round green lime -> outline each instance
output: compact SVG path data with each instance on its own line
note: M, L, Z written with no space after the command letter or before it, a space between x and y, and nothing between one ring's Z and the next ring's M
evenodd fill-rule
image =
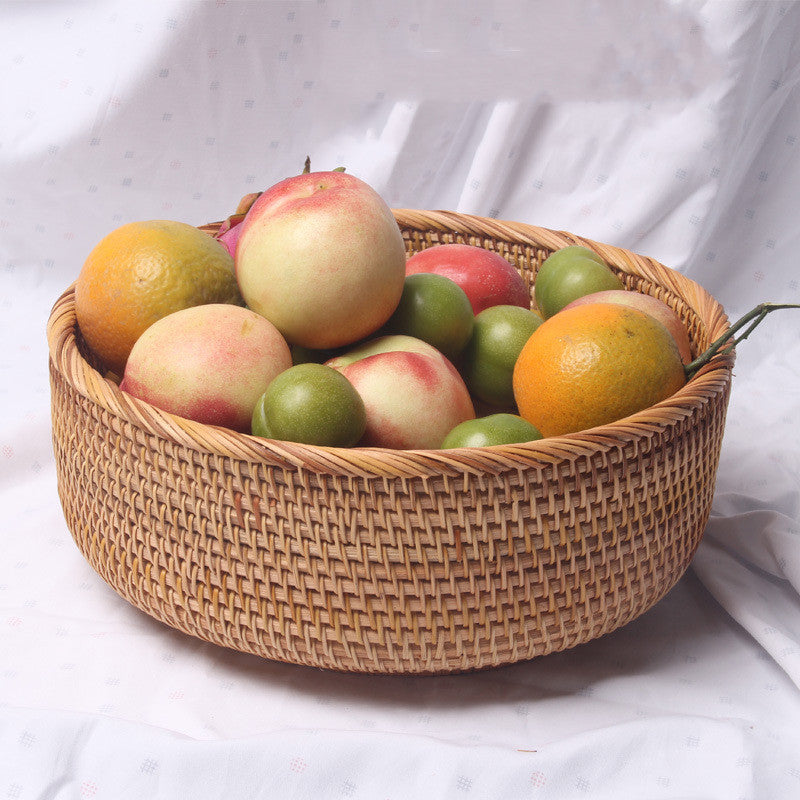
M622 282L600 257L587 248L580 246L571 246L556 251L543 262L535 279L534 290L535 302L544 319L551 317L571 302L585 295L600 291L625 288Z
M507 444L521 443L541 439L542 435L537 428L518 415L507 413L498 413L465 421L458 425L449 432L441 445L442 449L447 449L461 447L478 447Z
M506 305L497 305L485 309L476 316L472 335L464 351L461 364L462 374L471 394L489 405L505 408L514 408L514 399L512 381L514 366L521 350L530 336L544 320L536 313L520 306Z
M265 395L262 395L254 409L251 421L251 433L260 437L274 439L278 438L272 432L267 421L265 401Z
M346 377L331 367L314 363L302 363L285 370L273 379L255 407L252 419L252 434L269 438L315 445L347 447L355 445L364 433L366 422L365 406L359 394Z
M548 259L553 265L563 261L571 261L577 258L588 258L602 264L606 264L601 256L593 250L587 247L579 245L571 245L559 249L553 252Z
M464 290L452 280L444 276L432 273L417 273L406 277L399 304L384 327L384 333L402 334L415 337L431 344L451 360L455 360L466 345L472 332L474 321L472 306Z

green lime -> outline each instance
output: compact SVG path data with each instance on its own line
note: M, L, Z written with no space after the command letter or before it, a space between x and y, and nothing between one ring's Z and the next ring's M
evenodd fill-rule
M599 291L624 288L622 282L600 257L587 248L580 246L570 246L556 251L543 262L535 279L534 294L536 305L544 319L548 319L568 304L579 297Z
M512 380L514 366L518 356L530 336L542 322L542 318L535 312L514 305L497 305L485 309L476 316L472 335L463 353L462 373L471 394L492 406L512 408L514 404Z
M451 360L455 360L466 345L472 332L474 321L472 306L466 294L460 286L447 277L432 273L417 273L406 277L402 294L398 306L384 327L384 333L402 334L418 338L435 347Z
M495 445L521 443L537 440L543 437L536 427L517 415L508 413L498 413L465 421L453 428L447 435L441 445L442 449L462 447L479 447Z
M314 445L348 447L356 444L363 434L366 426L366 413L364 403L353 385L339 372L329 366L313 363L303 363L289 368L274 378L256 405L252 420L252 433L259 436Z
M279 438L274 435L271 430L268 423L265 411L265 395L262 395L254 409L251 421L251 433L260 437L274 439Z
M549 260L553 263L557 264L562 261L570 261L579 258L588 258L602 264L606 264L599 254L587 247L579 245L571 245L559 249L555 251L549 256Z

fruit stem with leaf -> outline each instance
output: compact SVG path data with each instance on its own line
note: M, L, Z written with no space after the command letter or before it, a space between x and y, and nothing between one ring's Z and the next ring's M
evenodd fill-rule
M310 156L307 156L304 163L304 168L301 174L309 174L311 171L311 165ZM337 167L330 171L337 172L346 172L346 167Z
M758 326L769 313L776 310L790 308L800 308L800 304L780 304L765 302L760 304L744 315L737 321L723 334L717 339L699 356L685 366L687 380L691 379L703 366L711 361L719 352L730 349L748 337L753 330ZM744 333L736 335L744 328Z

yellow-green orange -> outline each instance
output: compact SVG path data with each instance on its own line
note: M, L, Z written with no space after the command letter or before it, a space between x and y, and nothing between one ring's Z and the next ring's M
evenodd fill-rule
M513 377L514 395L520 415L538 428L545 437L580 431L617 421L669 397L685 383L685 372L676 343L664 325L643 312L621 305L598 303L566 309L547 320L530 336L517 361Z
M242 303L235 276L233 260L223 245L205 233L185 223L168 220L152 220L127 223L109 233L91 251L80 272L76 286L75 301L78 326L89 347L109 369L121 376L129 354L136 340L151 324L173 312L198 305L216 303Z

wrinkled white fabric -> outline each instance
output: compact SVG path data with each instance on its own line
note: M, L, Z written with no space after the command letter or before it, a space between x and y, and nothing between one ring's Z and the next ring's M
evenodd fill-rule
M0 5L0 576L0 798L467 798L556 798L794 800L800 790L800 311L776 311L739 347L711 521L690 570L661 603L625 628L570 651L480 674L431 678L344 675L269 662L202 643L156 622L119 598L85 562L72 542L59 505L51 447L45 323L51 306L100 237L127 220L169 218L197 224L226 217L242 196L299 171L307 154L317 170L342 165L371 184L395 207L445 208L565 230L651 256L701 282L735 319L762 300L800 303L797 212L800 160L800 4L788 2L413 2L108 2L8 3Z
M610 729L588 731L544 745L538 750L515 750L472 742L459 744L406 733L372 731L366 734L331 730L284 730L254 738L199 743L166 731L103 718L58 713L21 715L13 710L8 717L24 726L20 740L0 740L19 760L7 775L25 781L38 771L35 750L47 752L56 768L50 773L34 776L34 797L102 797L110 785L118 787L115 798L171 798L382 797L388 789L406 798L485 797L533 797L555 800L588 796L608 800L621 796L661 798L690 797L724 800L751 789L751 770L741 724L708 719L655 718L630 722Z

